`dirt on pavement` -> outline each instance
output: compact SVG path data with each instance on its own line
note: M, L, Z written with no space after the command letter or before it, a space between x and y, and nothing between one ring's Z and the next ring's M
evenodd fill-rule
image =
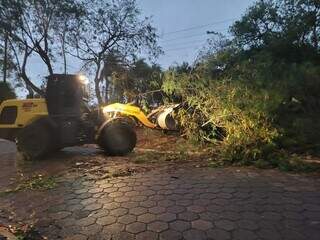
M59 152L52 154L41 160L33 161L26 161L18 154L14 143L3 140L0 141L0 162L2 169L0 173L0 193L8 189L13 188L18 184L34 176L39 175L48 177L66 175L66 173L76 174L93 178L108 178L120 176L125 176L148 171L162 167L171 168L179 162L183 161L183 163L198 167L202 164L207 164L208 161L200 159L199 155L206 155L206 149L200 151L189 144L182 138L175 133L169 134L165 134L161 131L146 129L137 129L138 141L134 152L126 156L116 157L112 157L105 155L103 151L99 149L97 145L92 144L76 147L66 148Z

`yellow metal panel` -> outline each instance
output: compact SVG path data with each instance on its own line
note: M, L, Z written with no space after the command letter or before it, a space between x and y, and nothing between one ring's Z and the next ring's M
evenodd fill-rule
M17 99L9 100L4 101L0 106L0 112L1 114L3 107L15 106L18 108L16 120L14 124L6 125L8 124L0 124L0 128L21 128L27 125L37 119L43 116L47 116L48 114L47 107L45 99L41 98L39 99L31 99L21 100Z
M136 118L144 125L150 128L156 128L156 125L149 121L145 114L142 112L140 108L129 104L113 103L115 104L106 105L108 106L103 107L103 110L104 114L111 113L120 113L124 115L131 116Z

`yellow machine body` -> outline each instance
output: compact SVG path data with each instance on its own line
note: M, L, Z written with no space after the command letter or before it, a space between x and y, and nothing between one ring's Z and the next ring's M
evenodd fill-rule
M7 100L3 102L0 106L0 113L4 114L6 111L2 111L9 108L13 110L16 114L15 120L9 123L3 119L5 121L1 122L1 114L0 117L0 128L21 128L44 116L48 116L48 112L46 103L45 99L41 98L39 99L31 99L21 100L17 99ZM140 121L144 126L151 128L156 128L158 125L152 123L139 107L128 104L115 103L106 106L102 108L103 112L106 116L108 114L115 115L120 114L133 117Z
M0 106L0 129L17 128L22 128L36 120L44 116L48 115L47 107L45 99L41 98L37 99L29 99L23 100L15 99L3 101ZM8 111L11 111L9 119L4 115L8 114Z
M48 113L46 101L43 97L38 99L29 99L23 100L15 99L3 101L0 107L0 138L5 138L14 140L15 137L20 130L38 119L49 115ZM160 108L152 112L147 117L139 107L129 104L114 103L114 104L107 105L102 107L103 114L108 118L113 118L121 116L132 117L148 128L159 129L176 130L175 122L170 115L174 108ZM150 119L156 114L157 118L153 123ZM11 112L8 114L8 110ZM5 115L10 115L9 117Z
M115 103L113 104L108 105L104 107L103 108L103 113L106 115L110 115L110 117L114 117L118 114L136 118L139 121L144 125L147 127L152 128L156 128L157 126L156 124L152 123L139 107L134 106L130 104L127 104Z

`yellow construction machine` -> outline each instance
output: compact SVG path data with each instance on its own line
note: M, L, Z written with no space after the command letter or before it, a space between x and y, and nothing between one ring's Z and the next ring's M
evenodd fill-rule
M122 117L112 118L107 118L100 107L95 111L90 110L87 106L87 102L84 77L80 75L74 75L54 74L48 77L46 92L44 98L36 99L16 100L18 99L4 101L0 106L0 138L16 141L18 150L27 158L39 158L51 152L56 151L65 147L91 143L96 143L110 155L122 155L131 152L134 148L136 144L136 134L133 127L128 124Z
M145 115L140 108L131 104L126 104L116 103L104 106L100 106L93 112L87 105L87 94L85 90L85 78L81 75L73 75L55 74L48 77L46 92L44 98L38 98L21 100L17 99L3 101L0 107L0 138L2 138L16 142L18 150L27 158L39 158L51 152L61 149L65 147L91 143L96 143L109 154L114 155L122 155L131 152L135 147L137 138L132 121L135 125L139 124L154 129L175 130L179 129L174 119L174 115L179 105L162 106L152 111L149 115Z

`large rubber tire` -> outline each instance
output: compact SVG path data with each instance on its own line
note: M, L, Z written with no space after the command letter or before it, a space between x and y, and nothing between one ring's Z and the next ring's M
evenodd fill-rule
M54 146L54 142L50 140L54 139L52 135L53 133L48 125L44 119L40 119L23 128L19 133L17 137L17 145L18 151L22 154L25 159L29 160L42 158L52 150Z
M120 156L125 155L131 152L134 148L136 146L137 138L136 134L133 128L127 122L117 121L112 121L105 125L100 134L98 139L98 143L101 148L109 155L116 156Z

